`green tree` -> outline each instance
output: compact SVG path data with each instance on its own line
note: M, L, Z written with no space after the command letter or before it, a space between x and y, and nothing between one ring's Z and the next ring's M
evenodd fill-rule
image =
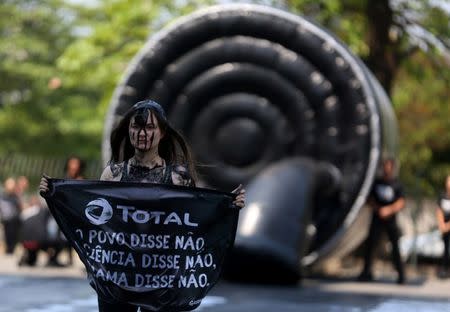
M62 74L62 79L67 89L81 90L66 97L65 101L79 114L70 118L66 124L73 131L78 133L82 131L94 139L96 144L89 144L89 153L99 157L101 137L103 129L104 120L112 94L125 71L130 61L145 43L149 37L177 16L186 14L204 5L207 1L186 1L178 3L166 0L153 1L141 0L131 1L123 0L101 1L96 7L78 7L78 17L76 21L80 34L65 50L56 63L57 68ZM84 105L85 109L79 109L79 105Z
M286 5L289 9L311 17L333 32L348 45L353 52L360 56L374 73L391 98L398 117L401 138L400 155L402 166L401 175L409 190L415 190L418 183L422 191L429 195L442 186L443 177L450 172L450 117L448 99L450 95L450 33L449 21L450 13L446 8L444 2L420 0L415 1L359 0L285 0Z
M100 1L91 4L86 2L77 5L70 1L58 0L37 1L19 0L8 0L0 2L0 31L3 39L0 44L0 53L2 61L0 65L0 75L2 82L0 88L0 136L2 140L0 154L17 153L66 157L66 155L75 153L87 159L99 159L104 118L112 93L129 62L146 41L148 37L175 17L187 13L207 3L207 1L189 1L175 2L167 0L150 1L146 0L126 1L128 0Z
M58 73L53 62L60 56L73 37L71 33L72 23L67 17L71 10L58 0L46 1L44 5L38 1L30 1L8 0L0 3L0 31L2 38L0 42L0 75L1 79L0 98L0 135L2 142L0 149L1 154L22 151L45 153L51 153L55 142L61 141L63 137L63 132L53 126L57 105L60 101L60 95Z

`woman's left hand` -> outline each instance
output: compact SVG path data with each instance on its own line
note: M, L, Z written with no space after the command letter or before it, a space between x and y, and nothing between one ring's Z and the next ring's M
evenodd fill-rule
M245 188L244 190L242 184L240 184L236 189L232 191L232 193L237 194L238 194L233 202L234 205L242 209L243 208L245 207Z

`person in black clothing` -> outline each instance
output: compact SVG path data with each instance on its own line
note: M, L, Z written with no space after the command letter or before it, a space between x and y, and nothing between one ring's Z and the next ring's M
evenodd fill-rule
M146 100L137 103L129 110L111 135L111 145L112 157L109 165L103 170L100 180L133 182L156 183L189 186L194 187L196 183L196 176L194 166L189 147L182 136L170 126L163 109L157 102ZM138 307L125 302L109 302L99 297L99 312L136 312ZM232 192L239 193L233 203L240 208L244 207L245 192L240 186ZM43 194L48 191L48 183L45 177L41 180L40 189ZM148 310L139 308L141 312Z
M2 223L4 231L4 235L6 247L6 254L13 254L15 247L18 242L19 238L19 234L21 222L20 220L21 204L20 198L16 195L16 181L12 178L7 178L4 183L4 193L0 197L0 219Z
M65 266L58 262L57 258L62 249L67 245L67 241L63 239L62 234L59 229L57 224L47 207L42 203L37 195L31 195L28 203L22 211L21 216L22 223L21 228L21 233L20 237L23 249L22 255L18 263L19 266L35 266L37 263L39 251L44 251L48 256L48 260L46 266L60 267Z
M38 258L38 253L42 248L42 244L46 239L46 225L49 213L43 208L38 196L36 195L32 195L22 211L21 214L21 218L22 222L20 240L23 248L22 255L18 263L19 266L35 266Z
M394 164L394 159L388 159L383 162L383 177L375 180L369 197L369 204L373 209L373 215L368 237L365 243L364 258L364 267L358 278L361 281L373 281L372 267L373 253L379 240L382 228L386 231L392 247L392 257L393 263L398 273L397 283L402 284L405 282L405 277L403 265L399 251L398 240L399 236L396 219L396 215L405 205L403 190L401 185L395 177Z
M450 229L450 175L447 175L445 182L445 191L440 194L438 201L438 208L436 212L438 224L439 229L442 235L442 239L444 244L444 252L442 256L442 266L438 273L438 277L445 278L449 277L449 266L450 262L449 255Z

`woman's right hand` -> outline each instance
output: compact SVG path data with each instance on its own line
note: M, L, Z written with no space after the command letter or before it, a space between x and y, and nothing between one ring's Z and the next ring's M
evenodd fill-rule
M50 177L44 174L41 179L39 186L39 191L41 194L45 194L45 193L49 192L49 187L48 178L50 178Z
M233 204L241 209L245 207L245 192L246 192L242 185L241 183L236 189L231 192L237 195L234 201L233 200Z

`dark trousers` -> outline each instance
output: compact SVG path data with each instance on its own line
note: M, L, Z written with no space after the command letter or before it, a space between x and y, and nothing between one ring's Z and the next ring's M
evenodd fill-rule
M135 312L139 311L137 306L125 303L110 303L101 299L102 298L98 297L98 302L99 312ZM147 309L140 308L140 312L148 312L151 310L145 310Z
M373 215L368 237L365 243L364 260L364 265L363 274L371 274L372 272L373 253L377 246L383 229L387 232L388 237L392 247L392 259L394 266L398 273L399 278L404 278L404 273L403 264L400 255L398 243L399 235L395 215L387 219L381 219L377 213L373 213Z
M123 303L110 303L101 299L99 296L98 299L99 312L136 312L138 308L135 306Z
M444 270L448 270L449 268L449 264L450 260L449 251L450 233L446 232L448 233L446 233L442 235L442 239L444 244L444 252L442 258L442 267Z
M99 296L98 299L99 312L134 312L138 311L138 307L137 306L125 303L110 303L101 299ZM140 311L144 312L149 310L142 309L142 307Z
M19 265L27 265L32 266L36 265L38 254L38 250L36 249L24 249L24 252L19 262Z
M11 255L14 251L16 244L18 243L20 227L20 219L16 218L9 220L5 220L2 222L4 230L5 241L6 245L6 253Z

